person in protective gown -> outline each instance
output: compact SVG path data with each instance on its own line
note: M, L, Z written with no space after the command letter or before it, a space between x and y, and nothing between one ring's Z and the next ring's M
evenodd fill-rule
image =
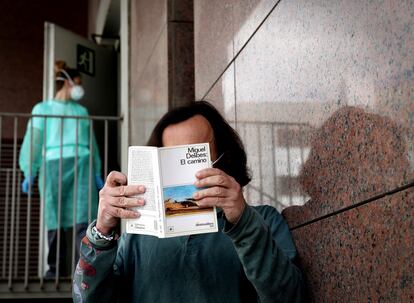
M56 266L58 233L60 229L59 268L59 276L69 276L71 271L66 268L67 256L72 248L66 246L66 237L72 238L71 228L76 228L76 238L75 263L79 258L80 241L84 236L89 222L97 217L97 190L103 187L103 181L101 177L101 162L95 137L92 132L93 157L90 163L90 121L86 119L64 118L33 117L29 120L20 153L19 164L25 178L22 184L22 190L25 194L32 190L35 178L38 174L39 193L44 204L44 215L48 238L49 251L47 260L49 267L45 277L52 278L56 276ZM35 105L32 111L32 115L56 115L88 117L88 110L77 102L82 98L84 93L79 72L77 70L68 68L64 61L57 61L55 65L56 81L56 94L54 99L41 102ZM92 185L89 189L90 177L90 164L93 166L91 180ZM59 186L61 164L61 186ZM74 215L76 224L74 225Z

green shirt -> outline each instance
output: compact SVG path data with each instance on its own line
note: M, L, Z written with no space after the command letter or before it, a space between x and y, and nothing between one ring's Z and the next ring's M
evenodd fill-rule
M116 296L120 295L120 302L280 302L302 302L303 283L300 271L292 262L297 253L287 225L280 214L271 206L246 207L241 217L235 225L231 225L224 219L221 210L218 215L219 226L222 231L215 233L164 239L148 236L124 234L115 246L104 249L90 236L84 239L81 248L81 259L77 267L74 278L73 297L76 302L116 302Z

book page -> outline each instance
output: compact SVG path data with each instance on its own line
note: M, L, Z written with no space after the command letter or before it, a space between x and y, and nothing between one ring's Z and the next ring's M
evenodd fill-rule
M128 180L128 185L144 185L146 188L146 192L142 196L146 202L144 206L139 208L142 211L156 211L155 187L154 168L153 170L154 162L154 150L136 150L132 149L129 160L128 165L129 165L128 172L129 173Z
M192 197L193 193L199 190L194 184L196 180L195 176L198 171L205 168L211 167L211 162L208 142L190 145L160 148L159 150L162 186L162 192L164 204L165 226L165 231L166 237L178 236L218 231L217 222L216 211L214 207L203 208L198 206L196 202Z
M126 229L128 233L153 234L158 234L159 227L159 215L158 202L160 201L159 192L160 189L159 180L158 155L157 148L151 147L133 146L129 147L128 160L128 185L143 185L146 189L145 193L135 197L142 198L145 200L145 206L134 208L141 213L141 217L137 219L128 219L126 225Z

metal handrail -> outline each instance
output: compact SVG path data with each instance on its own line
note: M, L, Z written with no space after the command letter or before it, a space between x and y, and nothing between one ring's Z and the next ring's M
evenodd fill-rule
M95 120L100 121L104 120L111 121L121 121L123 120L123 116L90 116L92 115L87 116L65 115L52 115L34 114L22 113L18 113L0 112L0 117L26 117L30 118L34 117L47 118L55 118L76 119L80 119Z
M249 203L257 204L261 204L265 201L271 201L270 204L280 210L295 203L304 203L308 198L305 193L295 194L292 189L293 186L292 179L295 178L294 171L295 165L302 165L306 162L305 155L305 150L309 147L301 137L295 144L289 136L285 136L282 145L276 141L279 137L278 131L283 130L310 131L312 128L309 123L285 122L244 121L243 121L235 122L240 136L246 146L252 145L258 148L255 155L257 163L251 166L255 179L245 187L245 194ZM261 139L265 136L270 139L271 148L267 152L263 150L264 144ZM278 164L281 159L285 164L286 173L281 175ZM271 177L271 182L273 186L267 186L264 184L265 174ZM280 182L284 177L288 181L284 188L281 187ZM276 155L276 147L284 151L284 155ZM295 149L299 152L295 160ZM254 136L249 136L249 132L254 134Z
M25 295L44 293L50 294L51 281L46 281L43 277L45 240L43 235L45 231L43 200L40 205L38 267L39 276L35 277L29 273L29 248L33 242L31 231L33 224L31 217L32 207L33 184L29 185L29 192L27 196L27 217L20 220L20 182L21 174L17 166L18 146L17 142L19 120L27 118L43 118L43 138L46 138L46 124L48 119L56 118L60 120L60 141L59 176L55 176L59 181L58 187L59 197L57 202L58 215L56 266L56 276L53 282L56 295L60 296L64 293L70 297L70 288L65 284L70 284L70 279L59 276L59 251L61 247L61 237L60 232L61 220L59 211L62 207L62 153L64 132L63 123L65 119L76 119L76 147L79 143L79 123L81 119L90 121L89 126L89 188L93 186L92 177L92 164L94 153L100 151L94 151L92 138L94 121L104 122L104 140L102 165L104 176L108 174L108 140L108 123L119 123L123 121L123 116L85 116L63 115L50 115L0 112L0 161L2 157L2 134L3 122L7 119L13 119L13 144L7 144L8 148L12 147L12 167L2 167L0 162L0 172L6 177L4 197L0 197L5 203L3 249L0 285L0 297L20 297ZM71 266L70 271L73 275L75 268L75 259L76 227L77 184L75 181L74 192L72 247L67 250L72 253ZM24 266L24 274L19 274L17 254L19 247L19 241L22 237L19 233L20 228L25 231L24 236L25 240L24 247L20 249ZM43 192L45 192L46 178L46 163L45 159L46 153L46 144L43 144L41 153L43 158L40 170L43 170ZM88 207L88 222L92 221L92 197L90 189L87 199ZM76 181L78 177L78 148L75 148L74 177ZM32 166L33 143L31 134L30 141L29 166ZM30 119L29 120L28 128L34 129ZM6 239L11 240L6 243Z

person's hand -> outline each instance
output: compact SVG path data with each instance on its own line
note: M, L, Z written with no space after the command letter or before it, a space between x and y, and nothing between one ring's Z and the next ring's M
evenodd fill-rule
M136 211L126 209L133 207L143 206L145 202L142 198L133 198L132 196L144 193L145 191L145 187L141 185L131 185L127 186L127 179L125 175L119 172L113 171L107 177L104 187L99 191L99 203L96 227L101 233L108 234L113 229L117 227L120 218L127 219L137 218L141 215Z
M104 181L102 179L100 175L95 175L95 180L97 189L100 190L102 189L104 185Z
M196 176L198 180L194 183L198 187L208 187L208 188L200 190L194 193L193 197L197 202L200 207L207 207L216 206L222 208L226 218L230 223L235 224L242 214L246 204L242 191L242 189L238 182L232 177L228 175L221 170L216 168L208 168L197 172Z
M22 181L21 188L23 193L28 194L29 190L29 185L31 185L31 190L33 190L33 186L35 177L26 177L23 182Z

